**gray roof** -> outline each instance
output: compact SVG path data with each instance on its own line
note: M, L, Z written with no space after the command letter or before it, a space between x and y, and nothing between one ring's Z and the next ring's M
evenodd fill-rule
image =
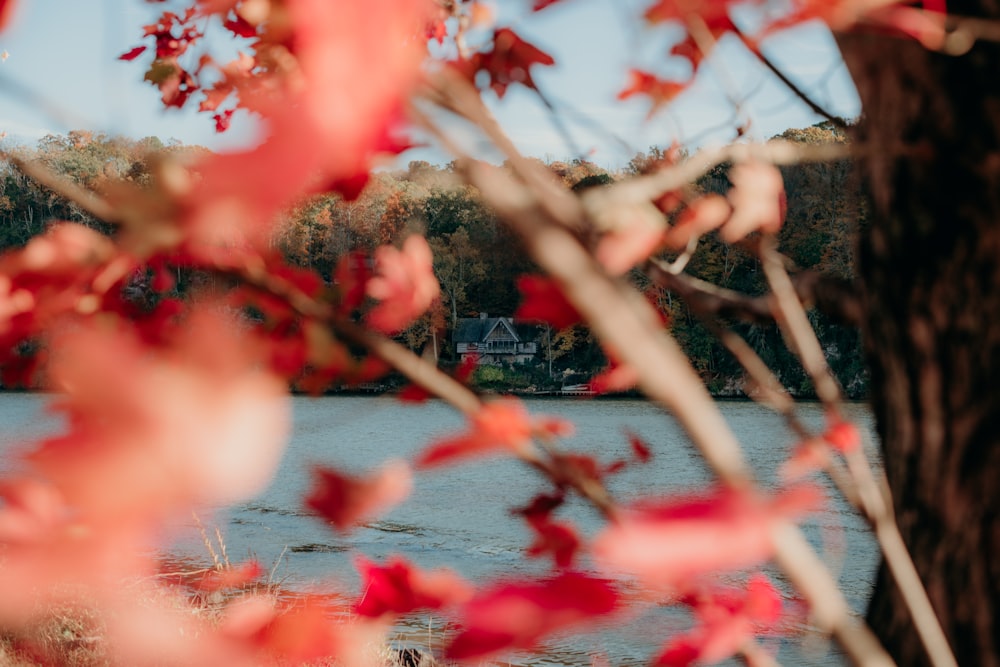
M485 318L459 318L452 339L454 343L476 343L483 342L493 329L503 321L513 334L516 340L520 340L511 318L495 317Z

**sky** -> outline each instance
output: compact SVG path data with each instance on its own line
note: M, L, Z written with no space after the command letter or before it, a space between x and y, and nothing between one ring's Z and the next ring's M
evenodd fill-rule
M615 98L625 84L630 67L687 78L687 64L666 54L681 33L671 26L646 26L638 17L651 0L574 0L555 4L540 13L528 12L530 0L494 0L496 19L554 57L557 65L532 69L539 88L555 106L572 141L567 141L552 122L552 114L525 87L511 86L502 101L489 91L483 94L500 122L524 153L551 161L583 157L607 168L619 168L639 150L678 142L691 148L733 140L736 123L749 123L751 139L764 140L790 127L802 127L821 121L733 40L722 40L692 86L666 109L647 119L648 101L637 97L622 103ZM136 138L155 136L226 152L254 143L261 128L249 118L236 116L231 131L218 135L208 114L163 109L156 88L142 81L148 53L131 63L116 58L141 42L141 25L151 22L163 4L150 5L142 0L18 0L13 20L0 37L0 49L10 55L0 66L0 130L12 141L29 144L46 134L86 129ZM765 52L815 99L836 115L854 118L859 112L859 101L830 34L814 24L776 35L764 43ZM487 160L503 159L469 133L454 129L468 149ZM407 152L399 160L422 159L441 164L451 158L432 147ZM742 25L751 28L760 18L748 8L735 16Z

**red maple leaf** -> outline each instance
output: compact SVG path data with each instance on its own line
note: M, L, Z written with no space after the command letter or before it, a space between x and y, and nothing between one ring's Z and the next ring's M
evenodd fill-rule
M439 294L440 288L433 271L431 250L426 240L420 235L412 235L405 240L401 251L392 246L382 246L375 251L375 276L368 280L366 288L367 295L381 302L369 312L366 318L370 326L383 333L394 334L404 329L414 320L426 311Z
M652 454L651 449L647 443L636 433L630 430L626 430L626 435L633 453L637 461L641 463L648 463L652 458Z
M653 664L667 667L685 667L696 664L713 664L730 657L739 652L742 646L758 632L769 628L780 619L782 604L781 595L764 575L758 574L750 578L745 590L730 588L720 588L694 592L685 596L682 601L693 608L698 623L693 629L670 640Z
M471 417L469 429L460 435L435 442L418 456L416 465L420 468L429 468L451 463L461 459L492 454L504 451L514 453L530 448L532 439L536 433L549 436L556 435L565 435L571 432L572 424L563 420L548 418L532 419L521 401L509 398L486 403Z
M485 70L489 75L492 88L498 97L503 97L509 85L517 83L536 89L530 69L534 65L550 66L555 64L554 58L522 39L514 32L507 28L502 28L494 32L493 47L490 51L478 53L468 60L454 63L458 70L474 81L476 72Z
M405 614L422 609L438 609L467 601L472 596L472 587L450 570L443 569L430 572L423 572L409 564L404 558L392 557L385 565L378 565L360 556L355 562L362 579L362 595L353 608L359 615L370 617L378 617L388 614Z
M242 17L237 15L235 19L225 19L222 25L236 36L244 38L252 38L257 36L257 27L249 23Z
M615 611L619 604L619 595L608 581L576 573L564 573L550 579L536 582L500 584L482 592L466 604L461 615L463 629L447 647L445 654L447 659L461 660L484 657L508 649L530 649L554 632L582 624Z
M700 575L715 572L745 569L765 561L772 554L771 529L774 521L791 518L819 507L822 495L816 487L800 486L783 490L773 497L762 497L748 491L739 491L723 487L701 494L640 503L596 538L593 549L597 559L613 570L634 573L648 585L684 588Z
M861 449L861 433L853 423L845 421L836 421L830 425L824 433L822 437L827 442L836 450L844 454Z
M12 0L0 0L0 30L4 29L7 25L13 12L16 3Z
M518 278L517 286L522 295L522 303L515 312L514 319L521 321L539 321L546 322L558 329L564 329L581 321L581 317L575 308L567 300L557 282L545 276L525 275Z
M645 95L649 97L652 103L651 107L648 113L648 117L653 116L658 109L672 100L687 88L688 83L661 79L653 74L632 68L629 73L629 80L626 86L617 96L619 100L624 100L636 95Z
M409 467L402 461L387 463L377 474L366 477L353 477L331 468L314 467L314 488L305 501L306 505L339 531L346 532L358 524L371 519L384 510L397 504L410 494L412 483Z
M672 250L679 251L684 250L693 241L725 224L732 212L732 207L725 198L717 194L707 194L692 201L681 213L674 224L668 229L663 238L663 244Z
M132 61L148 48L145 46L138 46L119 56L118 60L128 61Z
M227 607L220 625L221 634L239 640L256 650L282 663L295 664L311 663L328 660L346 650L350 640L337 621L332 618L334 610L330 608L328 601L318 596L303 596L276 607L273 601L262 596L251 596Z
M570 568L580 548L582 543L577 533L571 524L551 521L547 516L543 518L536 518L528 516L527 520L529 525L535 534L535 540L527 549L527 555L537 557L547 554L551 555L556 566L562 568Z
M263 574L263 569L257 560L252 559L234 567L230 566L209 572L198 582L197 587L199 591L216 591L231 588L239 588L255 581Z

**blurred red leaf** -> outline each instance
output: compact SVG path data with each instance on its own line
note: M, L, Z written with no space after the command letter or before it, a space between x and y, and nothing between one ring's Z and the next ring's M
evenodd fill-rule
M626 430L626 435L635 458L641 463L648 463L652 458L652 453L648 444L636 433L630 430Z
M433 272L431 250L427 242L422 236L412 235L404 242L402 250L398 250L392 246L382 246L375 251L375 276L369 279L366 286L367 295L381 302L366 315L369 325L385 334L394 334L404 329L415 319L425 312L439 295L440 287Z
M733 186L726 197L734 209L727 222L720 228L720 236L726 243L733 243L742 239L752 232L759 231L766 234L777 234L783 223L787 207L783 179L779 170L773 165L760 162L748 162L735 165L728 173Z
M771 527L774 521L786 520L818 508L822 500L822 493L813 486L801 486L782 490L772 497L763 497L749 491L741 491L720 487L702 494L642 502L623 515L621 520L607 528L594 542L593 551L598 560L611 570L631 572L650 585L674 587L687 585L701 575L713 572L739 570L755 566L769 558L772 552Z
M520 321L537 321L546 322L559 330L580 322L581 318L575 307L569 303L558 284L552 279L544 276L530 275L524 275L517 278L517 286L522 295L522 302L515 312L514 319Z
M467 601L472 596L472 587L454 573L446 569L424 572L414 567L401 557L394 557L381 566L358 556L356 565L362 579L362 594L354 608L361 616L378 617L388 614L405 614L422 609L438 609Z
M758 574L750 578L745 589L721 588L694 593L685 597L684 602L693 608L698 625L690 631L674 638L668 642L654 664L669 667L683 667L696 664L712 664L730 657L739 652L742 646L759 631L769 628L780 618L782 605L781 595L764 575Z
M551 555L556 566L562 568L570 568L582 544L580 538L571 524L551 521L548 517L538 518L528 516L528 524L535 533L535 540L527 549L528 556L537 557L547 554Z
M846 454L860 449L862 441L860 431L853 423L845 421L836 421L827 428L822 437L835 449L841 453Z
M411 491L412 481L409 467L403 461L391 461L383 466L376 474L366 477L352 477L331 468L321 467L314 468L314 488L305 501L306 505L340 532L347 532L358 524L371 519L406 498Z
M618 93L618 100L624 100L637 95L647 95L652 103L648 116L653 116L660 107L668 103L687 88L688 84L674 81L661 79L650 73L635 69L629 71L629 80L625 88Z
M723 196L715 194L709 194L697 198L693 201L681 212L676 221L666 232L663 239L664 245L672 250L681 251L687 248L690 242L722 226L729 218L732 212L732 207Z
M447 659L461 660L478 659L508 649L530 649L554 632L577 626L614 612L619 606L619 595L608 581L576 573L564 573L550 579L536 582L501 584L482 592L465 605L461 615L463 628L447 647L445 654Z
M119 60L127 61L131 61L147 50L147 46L137 46L123 54L119 56ZM1 8L0 12L2 12Z
M198 583L197 588L202 591L216 591L231 588L238 588L254 582L265 572L257 560L252 559L234 567L228 566L222 569L212 571L207 574Z
M539 431L551 435L554 430L569 432L573 426L566 421L546 418L536 420L532 419L522 402L516 399L503 399L484 404L470 419L469 430L455 437L440 440L428 447L417 457L417 468L428 468L451 463L461 459L507 451L513 453L524 450L530 446L533 435Z
M492 88L498 97L503 97L508 86L514 83L519 83L532 89L536 88L530 70L533 65L551 66L555 63L554 59L548 54L522 39L514 32L507 28L502 28L494 32L493 47L490 51L478 53L468 60L455 63L456 68L474 82L477 71L484 71L489 74Z

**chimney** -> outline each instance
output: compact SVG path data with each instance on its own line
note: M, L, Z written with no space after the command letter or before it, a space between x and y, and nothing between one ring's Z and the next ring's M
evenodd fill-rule
M484 312L480 312L479 317L482 320L484 320L488 318L488 313Z

